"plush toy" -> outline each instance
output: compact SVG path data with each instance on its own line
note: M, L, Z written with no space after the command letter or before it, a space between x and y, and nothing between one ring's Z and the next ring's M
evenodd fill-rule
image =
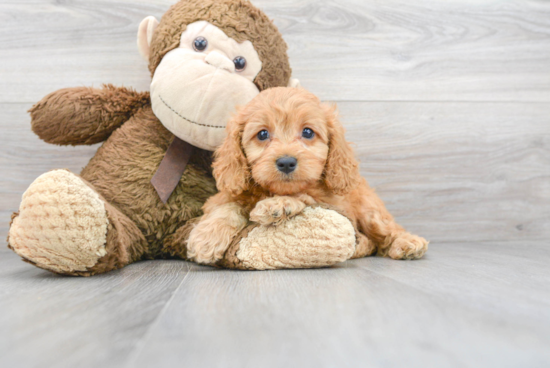
M45 142L62 145L87 145L105 141L79 176L66 170L53 170L38 177L24 193L19 211L13 215L7 245L24 259L38 267L61 274L88 276L120 268L138 260L161 258L186 258L186 242L190 232L202 213L201 208L205 201L217 192L211 169L211 152L223 141L226 124L237 105L244 105L261 91L270 87L294 85L286 51L287 47L279 32L265 14L244 0L182 0L171 7L159 22L153 17L148 17L139 25L138 46L141 53L148 61L152 79L150 93L106 85L102 89L84 88L68 88L51 93L30 110L33 130ZM327 266L350 258L355 250L355 230L348 219L334 210L321 207L309 207L300 215L277 227L265 227L252 223L236 237L218 266L245 269L262 269Z

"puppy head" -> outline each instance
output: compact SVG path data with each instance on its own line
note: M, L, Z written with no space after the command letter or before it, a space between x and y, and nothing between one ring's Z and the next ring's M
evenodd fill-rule
M345 194L358 184L359 178L358 164L349 145L345 140L343 127L336 117L335 107L321 103L317 97L302 89L280 87L263 91L248 104L239 110L237 114L227 126L227 137L215 154L214 173L219 189L238 194L251 188L254 183L275 194L282 195L296 194L319 182L323 181L327 188L337 194Z

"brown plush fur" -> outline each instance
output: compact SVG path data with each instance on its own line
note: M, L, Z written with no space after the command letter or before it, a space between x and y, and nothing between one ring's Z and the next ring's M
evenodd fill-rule
M133 90L106 85L103 89L82 88L68 88L51 93L30 110L33 131L46 142L65 145L92 144L106 140L80 175L104 199L109 221L106 249L108 253L92 268L84 272L68 273L87 276L115 269L142 258L171 257L185 257L185 241L190 228L185 226L188 221L202 214L201 207L206 200L217 192L211 172L211 153L196 148L178 185L166 204L162 203L150 182L174 136L161 123L152 112L148 93L138 93ZM206 20L221 28L227 35L239 41L251 40L262 61L262 70L253 82L261 89L276 86L286 86L291 73L286 52L286 45L277 29L265 15L245 0L184 0L175 4L164 16L154 34L149 68L152 74L166 53L178 46L180 36L190 22Z
M99 260L97 264L85 272L78 271L67 273L74 276L89 276L121 268L140 259L149 246L142 232L134 222L106 201L104 197L100 195L100 197L104 202L109 222L108 227L106 245L107 254ZM92 185L85 181L87 185L93 189Z
M118 88L109 84L100 89L85 87L68 88L59 90L48 95L30 109L32 131L48 143L64 145L74 145L93 144L101 142L108 138L111 133L135 114L138 109L149 104L149 92L139 93L127 88Z
M231 243L231 238L241 230L236 224L250 220L265 225L276 224L298 214L308 205L315 203L326 203L344 212L360 232L355 257L370 255L377 249L380 254L396 259L413 259L422 257L429 243L424 239L406 232L401 226L397 224L380 199L360 175L358 163L349 144L345 139L344 128L338 120L334 107L320 103L317 97L302 89L286 88L273 88L263 92L242 109L227 126L228 136L215 155L214 172L220 192L209 199L203 207L205 214L190 236L188 255L198 262L207 263L217 262ZM276 160L289 155L297 159L296 169L288 175L277 169ZM313 129L314 135L311 139L302 137L303 128ZM259 140L258 133L263 130L269 131L269 139Z
M214 181L210 173L210 152L195 149L183 176L167 204L163 204L150 182L173 138L172 134L166 130L153 114L151 108L147 107L139 111L106 141L83 170L81 175L110 203L116 207L139 227L149 246L145 256L150 259L159 256L164 238L174 232L188 220L201 214L200 207L205 200L216 192Z

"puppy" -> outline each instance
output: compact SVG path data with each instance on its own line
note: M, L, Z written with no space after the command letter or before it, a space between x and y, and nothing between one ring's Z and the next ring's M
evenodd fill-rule
M204 215L191 232L188 242L188 257L200 263L214 263L222 258L234 237L248 224L249 220L265 225L277 224L299 214L306 206L318 203L326 203L343 211L359 230L355 258L367 256L376 253L396 259L418 259L427 251L428 242L424 239L409 233L396 223L380 199L360 175L358 163L349 144L345 139L343 127L337 118L335 107L321 103L317 97L303 89L281 87L263 91L239 112L227 125L227 136L223 144L215 153L213 172L220 192L208 200L203 207Z

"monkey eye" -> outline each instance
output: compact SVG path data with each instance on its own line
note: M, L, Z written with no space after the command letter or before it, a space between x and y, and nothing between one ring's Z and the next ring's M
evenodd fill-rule
M313 130L312 130L309 128L304 128L302 132L302 137L309 139L313 138L314 134Z
M266 130L262 130L257 134L257 138L261 141L263 141L269 138L269 132Z
M200 52L204 51L207 47L208 46L208 42L206 38L199 36L193 41L193 49L196 51Z
M236 56L233 61L235 66L235 69L238 71L243 71L246 67L247 63L245 58L241 56Z

